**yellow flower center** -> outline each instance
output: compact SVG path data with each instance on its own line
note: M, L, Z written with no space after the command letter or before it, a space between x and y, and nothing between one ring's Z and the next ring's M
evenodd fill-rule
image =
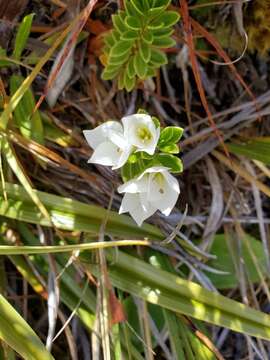
M137 128L137 135L140 140L144 143L148 142L152 139L152 135L149 129L145 126L141 126Z

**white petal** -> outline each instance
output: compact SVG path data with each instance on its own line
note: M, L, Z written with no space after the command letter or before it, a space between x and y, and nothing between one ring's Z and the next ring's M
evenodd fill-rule
M125 164L129 157L132 151L132 147L128 145L126 148L122 149L118 148L118 149L120 156L116 165L112 167L112 170L115 170L122 167Z
M124 129L124 134L125 138L127 138L130 143L138 148L138 151L144 151L152 155L154 154L157 143L159 138L160 132L160 128L156 128L154 123L152 119L149 115L143 114L136 114L122 118ZM151 135L151 139L147 140L143 139L139 136L140 129L146 129Z
M87 130L83 131L83 133L89 145L94 149L96 149L98 145L99 145L107 140L109 136L112 132L116 132L123 133L123 129L122 125L118 122L114 121L108 121L97 127L92 130Z
M176 178L167 171L164 172L165 179L166 177L167 182L173 190L179 194L180 193L180 189L179 184Z
M124 195L121 206L119 211L120 215L122 213L129 212L132 217L136 222L139 226L141 226L144 220L151 216L157 210L151 206L147 207L149 208L144 208L141 203L140 199L139 194L130 194L128 193Z
M125 147L129 146L127 140L124 138L123 133L114 131L112 131L108 136L109 140L122 149L127 148Z
M177 181L172 175L168 173L166 177L170 179L169 183L168 181L167 181L163 189L163 193L159 198L153 199L152 197L151 202L152 206L153 206L159 209L163 214L167 216L170 214L176 203L180 192L179 185Z
M95 150L92 156L88 161L90 163L94 163L106 166L113 166L117 165L120 157L119 151L118 147L111 142L107 141L100 144Z
M146 176L140 176L139 178L133 179L130 180L123 184L118 187L118 192L121 193L125 193L123 192L130 193L134 193L132 194L144 192L146 193L148 189L148 177Z

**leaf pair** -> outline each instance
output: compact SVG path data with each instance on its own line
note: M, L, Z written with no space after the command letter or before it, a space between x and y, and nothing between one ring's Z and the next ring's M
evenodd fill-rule
M125 0L125 9L112 16L113 26L113 30L108 34L104 38L105 45L103 50L107 64L102 74L104 80L118 79L118 88L130 91L134 88L138 80L142 80L155 75L156 69L167 63L167 55L160 49L171 47L175 45L175 41L171 38L173 31L172 26L179 20L179 15L173 11L165 10L171 1L166 0L152 1L134 0Z

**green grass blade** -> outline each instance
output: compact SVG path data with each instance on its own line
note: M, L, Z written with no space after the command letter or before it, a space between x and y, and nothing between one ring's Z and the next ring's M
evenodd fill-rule
M270 137L260 137L258 138L254 138L242 143L231 143L227 144L229 151L234 154L246 156L247 158L257 160L269 165L270 163Z
M95 205L90 205L71 199L39 191L33 190L35 194L49 211L49 215L53 219L54 225L60 229L69 230L78 230L88 232L95 234L99 233L100 226L107 212L107 210ZM5 183L8 202L6 202L0 197L0 215L15 219L32 223L36 223L47 226L51 226L50 222L34 207L30 197L22 187L14 184ZM160 230L148 224L144 224L140 229L128 216L120 215L112 211L110 211L106 231L115 236L134 238L139 238L146 237L157 240L164 238Z
M128 246L136 246L134 245L142 246L146 246L150 244L150 242L146 240L120 240L118 241L112 241L96 242L71 245L44 246L18 246L0 245L0 255L7 255L38 254L61 253L66 252L92 250L103 249L111 247Z
M110 277L113 285L152 303L154 303L178 313L180 313L220 326L229 328L235 331L270 340L270 316L246 306L240 303L213 292L208 291L197 284L183 279L163 270L154 267L134 257L118 251L117 257L111 252L107 251L107 257L114 263L109 268ZM98 274L97 267L91 267L92 271Z
M51 360L53 359L52 355L48 352L43 344L32 329L2 295L0 295L0 338L5 342L25 359L30 360Z
M24 49L26 45L28 38L30 34L32 22L33 20L34 14L30 14L26 16L25 16L20 24L16 35L14 48L13 52L13 56L16 60L20 60L22 52Z
M36 102L30 86L26 91L18 105L14 111L14 116L15 122L19 129L21 133L24 137L29 138L41 144L45 143L44 142L44 133L43 126L40 114L38 110L34 112ZM10 87L11 95L14 95L17 90L22 84L24 80L23 76L13 74L10 79Z
M9 165L29 195L30 197L37 206L40 211L46 219L50 222L50 216L47 211L45 207L40 200L36 192L33 191L30 181L28 177L25 173L23 168L18 159L14 150L12 146L4 136L2 139L2 150L5 155L6 158Z

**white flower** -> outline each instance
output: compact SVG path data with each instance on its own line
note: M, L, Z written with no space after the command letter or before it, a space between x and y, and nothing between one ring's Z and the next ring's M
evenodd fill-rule
M124 137L123 128L121 124L115 121L108 121L92 130L86 130L83 132L86 139L88 143L94 150L92 155L88 162L107 166L112 166L112 169L117 169L123 166L127 160L132 150L132 146L130 146L128 142Z
M130 212L129 213L140 227L144 220L154 214L155 211L160 210L164 215L168 216L171 212L177 201L180 191L178 181L169 172L167 167L157 166L156 167L148 168L138 177L129 181L118 187L118 193L125 193L119 212L120 213Z
M127 139L129 143L137 148L137 151L144 151L151 155L153 155L155 151L159 138L160 134L160 127L156 128L155 124L150 116L145 114L135 114L122 118L124 129L124 137Z

